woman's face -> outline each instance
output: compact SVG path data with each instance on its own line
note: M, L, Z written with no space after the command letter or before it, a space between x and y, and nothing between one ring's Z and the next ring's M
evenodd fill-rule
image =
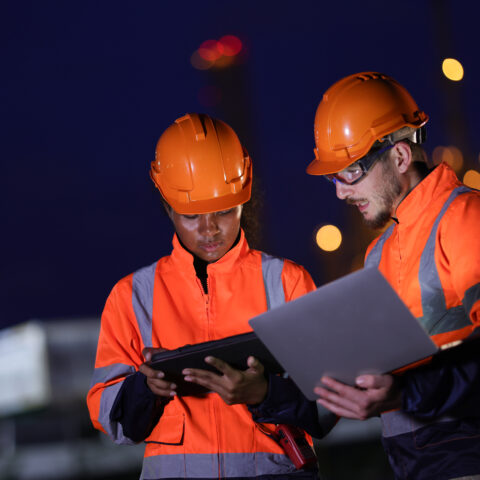
M227 210L204 214L179 214L170 207L167 210L168 214L174 225L177 234L183 245L191 252L208 263L217 261L230 250L238 235L240 228L240 222L242 210L242 205Z

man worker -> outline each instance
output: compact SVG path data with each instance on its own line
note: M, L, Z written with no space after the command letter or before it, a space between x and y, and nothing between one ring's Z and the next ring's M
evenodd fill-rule
M442 163L431 170L427 164L427 157L422 147L428 115L419 109L409 92L393 78L377 72L364 72L341 79L326 91L317 109L315 120L315 158L307 168L307 174L323 176L332 182L338 198L357 207L367 225L375 229L385 227L392 218L394 223L367 248L365 266L378 268L438 346L465 339L478 332L480 321L480 192L462 185L449 165ZM480 364L478 345L475 341L434 358L429 364L409 370L403 375L363 375L357 378L355 387L345 385L329 377L322 377L323 386L315 388L319 403L339 416L363 420L380 414L382 422L382 441L397 479L480 479Z

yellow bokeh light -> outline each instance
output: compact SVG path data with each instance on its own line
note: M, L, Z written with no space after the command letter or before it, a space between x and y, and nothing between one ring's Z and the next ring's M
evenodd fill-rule
M455 171L459 171L462 167L464 162L463 155L460 149L454 146L449 146L449 150L452 156L451 164L450 165Z
M458 60L451 58L446 58L442 64L442 70L445 76L449 79L453 81L459 81L463 78L464 74L464 70L462 64Z
M330 252L338 249L341 244L342 240L342 235L340 231L336 226L332 225L325 225L318 229L316 236L316 242L320 249Z
M468 186L472 188L474 188L480 190L480 173L474 170L468 170L465 174L463 179L463 183Z
M442 162L444 162L451 166L454 170L458 172L462 168L463 164L463 155L461 151L457 147L453 146L443 147L445 146L437 146L432 153L432 156L434 165L438 165Z

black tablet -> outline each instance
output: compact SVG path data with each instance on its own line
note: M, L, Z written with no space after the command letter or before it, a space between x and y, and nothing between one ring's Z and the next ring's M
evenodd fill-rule
M191 395L201 395L207 393L206 389L200 386L183 380L182 370L186 368L195 368L218 372L215 368L204 362L205 357L212 356L220 359L226 362L234 368L241 370L248 368L247 363L248 356L254 356L263 364L266 372L275 373L282 373L283 369L253 331L242 334L236 335L217 340L190 345L186 345L174 350L165 351L153 355L149 365L153 368L164 372L166 379L177 384L177 394L182 396Z

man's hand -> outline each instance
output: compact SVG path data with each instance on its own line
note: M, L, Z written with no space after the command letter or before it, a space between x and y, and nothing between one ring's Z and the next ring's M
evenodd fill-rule
M401 407L401 392L394 376L388 375L363 375L356 378L356 387L348 386L329 377L322 377L321 381L328 388L316 387L314 390L319 397L317 402L339 416L354 419L364 420L388 410L396 409Z
M248 357L247 362L248 368L243 371L235 369L225 362L219 359L212 357L206 357L205 362L216 368L220 374L200 369L184 369L182 373L185 375L185 380L189 382L195 383L219 394L224 401L229 405L238 404L257 404L262 402L266 396L268 389L268 382L264 375L264 367L258 360L253 357Z
M152 392L156 395L162 397L170 398L176 395L176 384L163 380L164 376L164 373L158 370L153 369L146 364L151 360L153 354L165 351L165 349L159 348L145 348L142 352L146 362L139 366L139 371L144 374L147 378L146 382Z

